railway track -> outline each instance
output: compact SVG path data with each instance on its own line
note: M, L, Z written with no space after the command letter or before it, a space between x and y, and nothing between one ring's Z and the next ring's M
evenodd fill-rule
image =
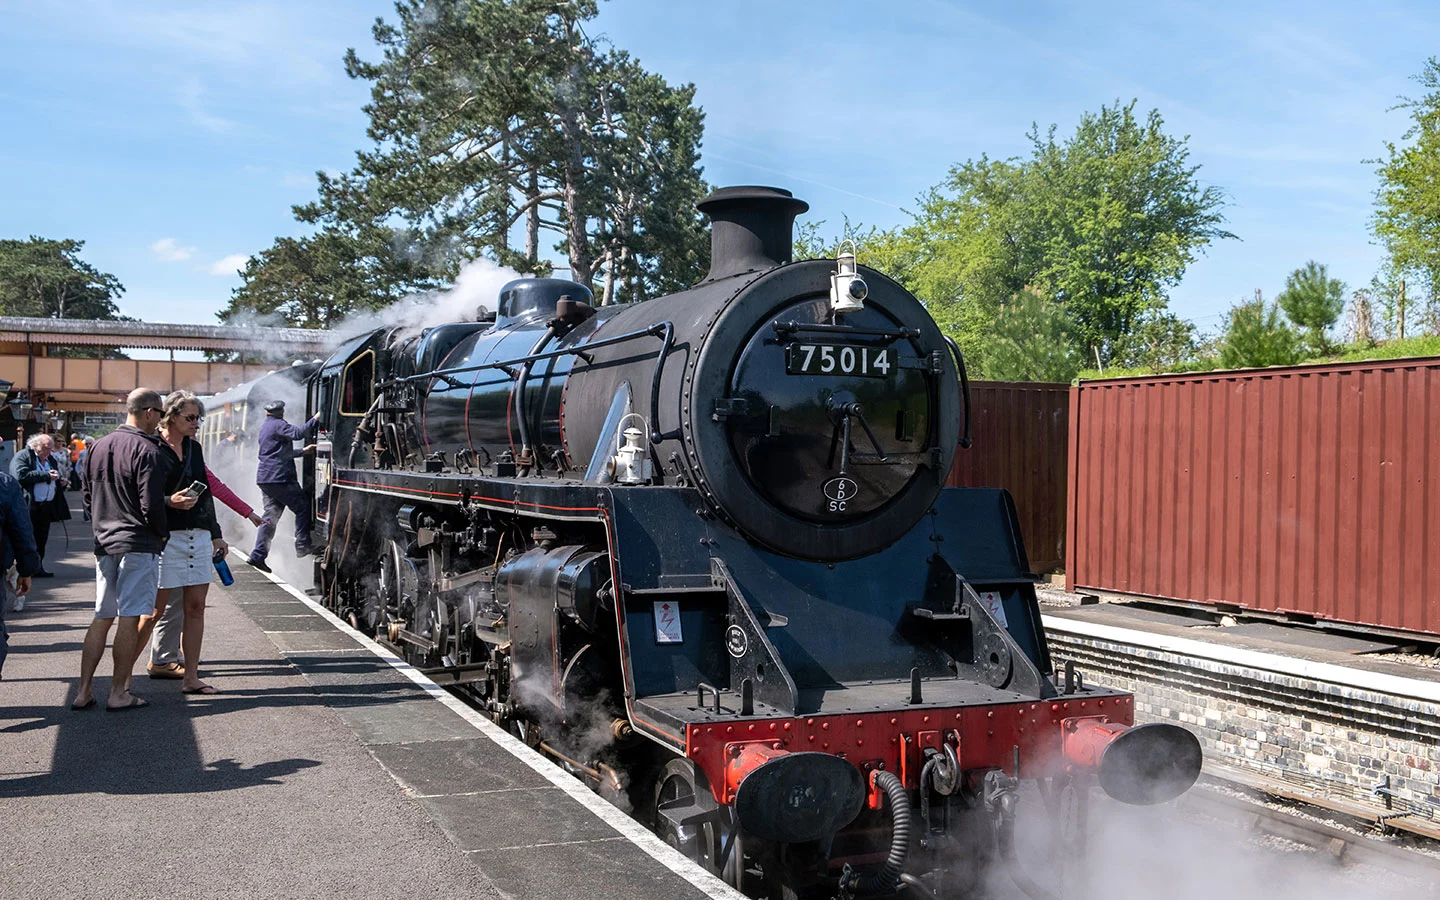
M1255 833L1268 835L1311 847L1328 855L1338 863L1374 865L1399 874L1440 884L1440 858L1382 838L1370 831L1378 825L1373 819L1315 804L1295 797L1285 786L1250 777L1234 778L1207 770L1206 778L1177 802L1179 807L1234 824ZM1220 787L1245 795L1259 795L1268 800L1307 806L1316 815L1323 815L1350 826L1344 827L1296 813L1255 798L1222 791ZM1405 842L1424 841L1440 848L1440 842L1407 835Z

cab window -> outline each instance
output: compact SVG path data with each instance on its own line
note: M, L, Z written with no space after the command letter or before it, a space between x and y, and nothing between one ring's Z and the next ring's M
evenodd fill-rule
M342 415L362 416L368 411L373 400L373 393L375 361L373 351L368 350L347 364L342 375L340 411Z

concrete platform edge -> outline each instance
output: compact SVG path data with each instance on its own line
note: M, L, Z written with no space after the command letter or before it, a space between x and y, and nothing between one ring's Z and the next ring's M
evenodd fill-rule
M1125 644L1195 657L1293 677L1337 684L1378 693L1440 703L1440 684L1431 682L1252 650L1225 646L1203 641L1053 616L1042 616L1043 627L1048 631Z
M401 659L374 641L361 634L303 592L272 574L259 573L322 617L339 631L352 639L357 645L383 661L491 740L613 828L644 853L703 893L718 900L749 900L744 895L681 854L639 823L611 805L572 776L560 769L489 719L470 708ZM243 555L233 549L231 553L243 562Z

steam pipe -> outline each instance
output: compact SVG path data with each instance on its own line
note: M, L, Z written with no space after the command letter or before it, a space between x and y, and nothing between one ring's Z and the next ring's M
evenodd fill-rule
M533 456L528 425L525 414L525 389L536 355L540 353L548 343L556 337L560 326L559 320L550 322L542 335L533 346L516 377L513 397L514 409L520 435L521 448L517 463L528 467L533 461Z
M376 391L376 395L371 405L358 425L347 457L347 468L354 468L356 455L360 446L368 439L373 439L375 433L373 418L378 411L384 399L383 389Z
M915 893L926 900L937 900L937 895L924 885L924 883L916 876L906 873L902 873L897 877L901 883Z
M889 854L880 871L857 879L850 888L855 894L893 893L900 882L901 873L909 852L911 823L911 811L908 794L903 784L894 773L883 770L874 770L871 775L873 785L883 791L891 810L892 822L892 839Z

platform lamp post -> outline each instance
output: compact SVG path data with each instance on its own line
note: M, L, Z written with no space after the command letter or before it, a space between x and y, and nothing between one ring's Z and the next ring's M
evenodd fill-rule
M8 405L16 427L15 445L17 449L25 443L24 423L28 418L33 405L23 392L18 392L8 398Z
M12 381L6 379L0 378L0 408L4 408L7 404L14 386ZM0 434L0 442L6 439L5 434ZM18 427L18 419L14 424ZM12 412L12 418L15 413Z

